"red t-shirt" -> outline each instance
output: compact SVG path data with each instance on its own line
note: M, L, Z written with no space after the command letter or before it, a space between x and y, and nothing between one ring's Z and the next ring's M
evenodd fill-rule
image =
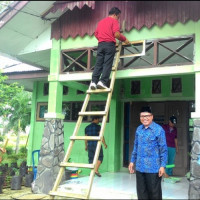
M111 17L106 17L99 22L95 31L95 37L97 38L98 42L112 42L116 43L115 37L114 36L115 32L120 32L120 28L119 25L118 20L115 19ZM121 35L121 41L125 41L126 39L127 38Z

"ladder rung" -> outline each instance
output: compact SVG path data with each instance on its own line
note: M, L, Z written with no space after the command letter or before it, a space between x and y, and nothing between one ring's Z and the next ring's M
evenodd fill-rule
M120 58L123 58L134 57L146 55L142 52L137 54L121 55Z
M107 89L99 89L91 90L87 90L87 94L92 93L102 93L109 92L113 91L109 88Z
M74 198L83 199L87 199L85 195L81 194L73 193L64 192L58 191L51 191L50 190L49 195L56 196L70 197Z
M100 140L102 139L98 136L71 136L70 139L73 140Z
M62 162L60 164L61 167L72 167L87 168L94 169L94 165L92 164L77 163Z
M106 115L106 112L104 111L93 111L89 112L79 112L80 117L81 116L85 116L96 115L102 116Z

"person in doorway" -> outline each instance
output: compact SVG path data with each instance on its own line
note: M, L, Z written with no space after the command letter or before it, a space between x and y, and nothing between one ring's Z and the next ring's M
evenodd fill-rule
M102 126L98 125L99 123L99 117L97 116L93 116L92 119L92 123L85 128L85 135L88 136L99 136L100 131L101 127ZM89 152L88 153L89 163L93 163L93 161L95 154L97 145L97 141L89 141L85 140L85 150ZM95 170L95 174L99 177L101 177L101 175L98 170L103 160L103 152L102 145L101 147L98 160L96 166ZM107 145L105 141L104 136L102 142L104 144L105 150L107 147Z
M92 76L92 80L90 84L90 89L94 90L94 89L98 88L99 89L104 89L108 88L107 85L110 75L112 67L114 57L116 50L115 46L116 42L115 38L116 38L121 41L125 41L125 45L130 43L124 35L120 33L120 29L118 20L119 20L121 12L117 7L113 7L109 12L109 16L101 20L98 24L94 34L98 41L97 55L95 67Z
M134 173L136 170L136 186L138 199L162 199L162 194L161 183L162 177L165 173L165 169L167 161L167 146L166 142L165 133L162 127L153 121L153 115L150 107L142 107L140 114L140 120L142 124L137 127L135 137L134 146L131 157L131 160L128 168L129 168L130 173Z
M165 131L166 139L168 150L168 160L167 165L171 165L174 164L175 160L176 153L178 153L178 149L177 132L177 128L175 126L177 123L177 118L175 116L171 116L169 119L169 120L168 124L165 124L162 126ZM169 178L168 177L173 175L173 168L166 168L166 171L165 178Z

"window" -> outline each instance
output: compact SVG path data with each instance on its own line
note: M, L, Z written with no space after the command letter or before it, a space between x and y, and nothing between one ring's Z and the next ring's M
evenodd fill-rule
M37 107L36 120L39 121L44 121L44 114L48 112L48 105L45 101L45 103L37 103Z
M182 83L181 78L172 78L172 91L171 89L172 93L181 93L182 91Z
M79 90L77 90L77 94L85 94L83 91Z
M44 96L48 95L49 93L49 83L44 83L43 92Z
M105 109L106 102L89 102L88 105L87 111L104 111ZM92 116L88 116L87 119L87 121L91 121L92 120ZM109 112L108 114L107 123L109 120ZM101 122L103 117L100 117L100 122Z
M63 102L62 107L62 112L65 116L64 121L77 121L79 115L78 114L81 110L83 102ZM44 121L44 114L48 112L48 103L46 102L44 103L38 103L37 106L37 115L36 120L39 121ZM87 107L86 111L104 111L105 109L106 102L102 101L98 102L89 102ZM84 116L83 118L83 122L89 122L92 120L92 116ZM107 122L109 121L109 113L108 115ZM100 121L102 121L102 117L100 117Z
M83 102L63 102L63 113L65 116L64 121L77 121L79 115L78 114L81 110ZM105 106L106 102L102 102L103 101L99 102L89 102L87 107L86 110L87 111L103 111L105 110ZM84 116L83 119L84 122L87 122L92 120L92 116ZM100 117L100 121L102 121L102 117ZM109 119L109 114L108 116L108 121Z
M132 81L131 84L131 93L132 95L139 94L140 94L140 81Z
M67 95L68 93L68 87L67 86L63 86L63 95Z
M44 96L50 95L49 94L49 83L44 83L43 92ZM63 95L67 95L68 93L68 87L67 86L63 86Z
M160 94L161 92L161 80L152 80L152 94Z

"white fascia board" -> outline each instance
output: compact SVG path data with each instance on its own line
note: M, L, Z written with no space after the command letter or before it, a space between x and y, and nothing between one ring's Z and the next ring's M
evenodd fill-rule
M51 26L49 26L48 29L47 29L34 40L27 45L18 55L21 55L30 53L34 52L41 51L49 49L53 48L52 47L52 40L50 40L51 32Z
M193 65L183 65L181 66L173 66L157 67L153 68L137 69L128 69L117 71L116 75L116 79L132 78L137 77L145 77L160 76L173 75L184 74L188 74L195 73L195 66ZM91 80L92 74L92 72L87 72L85 73L70 73L60 74L57 80L59 80L60 82L69 81L86 81ZM56 80L52 75L49 75L49 80Z

